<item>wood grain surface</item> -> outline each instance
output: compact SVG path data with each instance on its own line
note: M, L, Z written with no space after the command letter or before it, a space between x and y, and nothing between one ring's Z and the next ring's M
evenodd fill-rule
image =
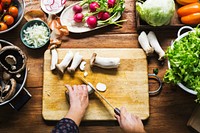
M26 54L28 58L27 64L28 74L26 85L27 90L32 94L31 100L18 112L14 110L8 105L0 107L0 133L42 133L51 132L52 128L55 126L56 122L48 122L43 119L42 114L42 102L43 80L43 72L44 52L46 51L47 47L35 51L27 48L21 42L19 34L22 27L26 22L24 18L21 23L16 28L9 32L4 34L0 34L0 38L8 41L20 47ZM196 105L195 100L196 96L187 93L175 85L164 83L160 94L149 98L150 116L147 120L143 121L145 129L148 133L193 133L194 131L187 127L187 123ZM84 34L70 34L67 41L63 42L60 48L135 48L141 48L137 41L138 33L136 29L135 10L134 6L135 0L126 0L125 10L121 18L128 20L122 24L122 28L118 28L115 26L109 26L96 31ZM90 122L82 122L80 128L80 133L121 133L120 127L116 121L112 121L106 122L102 121L96 122L92 121ZM166 50L172 40L176 39L176 36L178 29L166 29L158 30L154 29L155 33L163 49ZM148 69L148 73L152 73L154 68L158 68L159 70L158 76L162 79L167 69L167 59L162 63L158 61L158 56L155 52L152 56L147 57ZM155 81L149 80L149 89L153 89L157 87L157 83ZM67 1L67 5L78 1ZM25 0L28 1L38 1L36 0Z
M107 90L103 93L99 92L115 107L119 107L124 106L131 112L135 114L145 121L149 116L149 107L148 80L147 63L146 56L143 50L138 48L132 49L57 49L59 60L60 63L67 52L71 51L75 54L77 52L83 56L83 60L87 62L85 70L89 74L84 78L86 79L95 86L99 82L106 84ZM43 88L43 102L42 115L45 120L60 120L67 112L69 108L69 104L67 101L65 93L66 89L65 84L74 85L82 83L78 77L84 77L84 73L77 68L76 72L72 76L66 71L62 78L55 71L54 73L50 70L51 58L50 50L46 50L44 57L44 65ZM83 120L115 120L114 115L113 109L109 106L97 95L91 93L89 106ZM120 57L120 64L118 69L104 69L97 67L90 68L90 59L93 53L97 53L97 56L106 57Z

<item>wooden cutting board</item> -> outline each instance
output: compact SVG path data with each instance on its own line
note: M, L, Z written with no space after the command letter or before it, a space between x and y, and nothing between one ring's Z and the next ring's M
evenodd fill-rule
M87 62L85 70L88 72L87 81L91 82L95 87L98 82L106 84L108 90L100 93L114 106L120 108L121 106L125 106L129 112L133 113L139 116L142 120L149 118L149 109L148 78L147 63L146 56L142 49L138 49L134 48L134 49L57 49L58 54L59 58L59 63L63 59L66 53L70 50L74 53L78 52L83 55L83 59ZM64 78L60 78L57 73L50 70L50 65L51 59L50 50L46 50L44 57L44 64L43 87L43 96L42 115L45 120L59 120L65 116L69 108L69 104L66 98L65 91L67 90L64 85L67 84L73 85L76 84L83 84L76 76L83 76L83 72L80 71L79 68L75 71L74 77L70 76L66 71L63 77ZM115 120L114 115L113 109L109 106L97 95L93 93L89 97L89 106L83 120ZM96 67L90 68L89 61L93 52L97 53L97 56L106 57L120 57L120 65L118 69L104 69Z

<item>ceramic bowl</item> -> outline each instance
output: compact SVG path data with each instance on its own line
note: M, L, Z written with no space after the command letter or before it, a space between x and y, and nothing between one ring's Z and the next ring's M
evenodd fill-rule
M181 28L180 29L178 32L177 36L178 36L174 42L172 43L171 47L173 47L175 41L177 41L181 40L181 39L189 34L189 32L194 32L193 28L188 26L185 26ZM196 95L197 95L197 92L189 88L182 83L177 83L177 85L185 91L191 94ZM182 29L183 31L184 29L188 29L192 31L189 31L182 34L181 33ZM171 68L170 66L170 62L168 60L168 67Z
M25 6L25 1L23 0L15 0L14 2L15 6L16 4L18 8L18 15L15 19L14 24L11 26L6 30L0 31L0 34L5 33L13 29L17 26L19 25L19 24L22 20L24 16Z
M23 44L29 48L33 49L37 49L42 47L48 44L49 44L50 36L50 30L48 26L44 21L40 20L32 20L26 23L25 24L22 28L20 34L21 42L22 40ZM38 29L39 28L35 28L32 27L37 27L39 26L44 27L46 31L45 33L41 32L41 30L38 30ZM33 28L33 29L31 30L36 32L31 33L32 32L26 33L28 28ZM30 41L28 42L26 38L28 38L25 36L28 36L30 40L32 40L30 43ZM43 36L39 36L39 32L44 33L41 35L45 35ZM32 35L34 34L36 33L37 37ZM32 42L33 41L38 42L40 43L36 43L38 44ZM37 29L37 30L32 30L35 29ZM41 39L44 38L46 39Z

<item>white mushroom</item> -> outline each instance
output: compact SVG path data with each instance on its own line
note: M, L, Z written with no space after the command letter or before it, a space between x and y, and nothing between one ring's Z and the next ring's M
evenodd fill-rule
M152 31L150 31L147 36L151 46L154 48L155 52L159 55L159 59L157 60L163 60L165 55L165 53L161 47L154 32Z
M106 91L106 87L107 88L105 84L99 82L98 84L97 82L96 88L97 90L102 92Z
M81 63L83 56L78 53L80 52L76 52L73 59L71 66L67 68L67 71L70 73L74 73L79 64Z
M108 69L113 68L118 68L118 67L120 64L120 58L111 58L101 57L97 57L97 54L95 53L94 52L90 60L90 62L91 67L94 66L98 66L99 67Z
M56 68L56 65L58 61L58 54L56 49L56 45L52 45L50 48L51 54L51 64L50 69L53 70Z
M84 71L85 69L86 61L82 61L79 68L80 68L81 71Z
M63 75L65 70L68 66L73 58L73 52L69 51L70 52L67 52L63 60L62 60L60 64L56 64L56 69L57 69L59 74Z
M145 32L143 30L138 37L139 44L140 44L143 49L146 53L147 56L150 54L154 52L154 49L150 46L148 38Z

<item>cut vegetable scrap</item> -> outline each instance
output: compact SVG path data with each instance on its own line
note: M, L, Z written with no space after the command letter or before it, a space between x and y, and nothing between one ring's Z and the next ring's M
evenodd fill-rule
M97 82L96 88L97 90L102 92L106 91L106 87L107 88L105 84L99 82L98 84Z

